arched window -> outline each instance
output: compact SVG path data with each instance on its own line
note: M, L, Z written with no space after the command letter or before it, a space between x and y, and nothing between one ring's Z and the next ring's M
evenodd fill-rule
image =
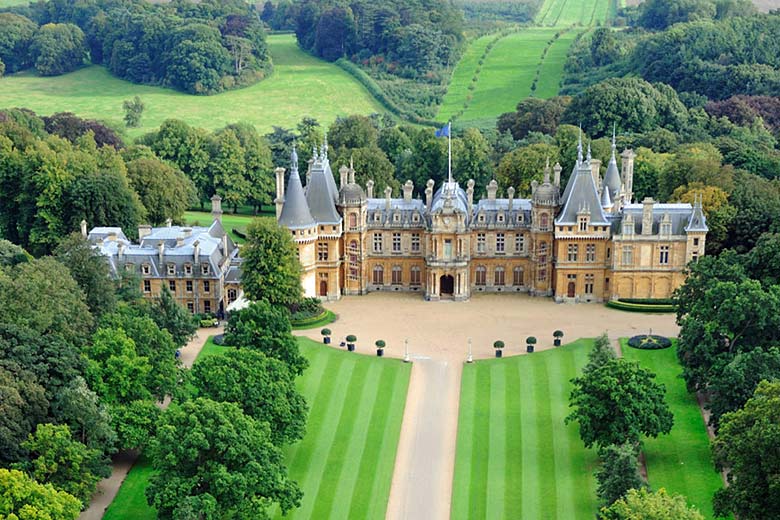
M505 271L504 267L500 266L495 268L494 273L494 286L505 286Z
M486 274L487 270L485 266L476 266L475 275L475 285L480 286L486 286Z
M357 215L354 213L350 213L349 216L349 225L350 229L356 228L357 226Z
M522 267L515 267L513 271L513 286L524 286L524 271Z
M549 226L549 217L547 213L542 213L540 216L540 226L539 226L541 230L547 230Z
M375 265L373 269L373 283L376 285L380 285L384 284L384 278L383 276L384 270L382 265Z
M402 281L402 268L400 265L396 265L392 267L392 284L395 285L401 285Z
M413 285L420 285L421 283L421 270L419 266L413 266L411 269L411 275L410 284Z

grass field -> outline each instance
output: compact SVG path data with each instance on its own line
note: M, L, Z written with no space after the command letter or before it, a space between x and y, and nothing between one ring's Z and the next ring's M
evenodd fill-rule
M384 519L411 367L398 360L358 355L341 352L304 338L299 338L300 348L311 364L299 381L299 387L311 407L304 440L285 451L290 477L297 481L304 493L301 507L283 518L334 518ZM145 504L144 489L151 470L143 461L132 469L104 520L153 520L157 515ZM201 356L216 355L227 350L208 341Z
M497 37L495 34L488 34L477 39L471 42L467 49L454 70L447 93L443 100L439 113L439 120L449 119L454 114L461 110L467 101L468 96L471 91L468 89L479 65L479 61L482 57L489 43Z
M567 26L573 24L579 24L585 26L603 24L613 12L613 3L617 0L545 0L535 17L535 21L538 25L551 26Z
M245 241L233 232L233 228L241 232L245 232L248 225L254 218L275 218L275 214L263 213L255 217L248 215L240 214L224 213L222 216L222 224L236 243L242 243ZM191 225L208 226L213 222L213 218L210 212L206 211L187 211L184 215L184 220L186 224Z
M481 518L500 519L592 519L596 511L595 483L593 475L596 462L595 452L584 448L575 425L564 426L564 419L569 410L570 379L575 377L587 360L587 354L593 344L592 340L579 340L563 347L534 354L479 362L464 367L462 383L451 519Z
M315 117L326 127L339 115L385 112L380 104L351 76L336 66L306 54L298 48L294 35L270 35L268 41L275 67L272 77L252 86L212 96L194 96L168 89L135 84L115 78L102 67L90 66L62 76L42 78L29 71L0 78L0 107L26 107L45 115L61 111L71 111L81 116L102 119L121 124L123 115L122 101L138 94L146 105L140 128L127 130L130 136L134 137L155 129L167 118L179 118L194 126L215 129L237 121L246 121L255 125L261 133L270 132L273 125L291 128L304 116Z
M644 444L649 483L655 489L663 487L671 493L685 495L689 504L694 505L708 518L714 518L712 507L712 496L722 485L721 477L715 470L712 462L709 440L699 406L694 395L687 392L684 381L679 377L682 371L677 359L675 347L654 352L629 348L625 340L621 340L622 351L625 358L637 361L644 367L657 374L657 380L666 386L667 401L674 415L675 422L671 434L654 439L645 439Z
M574 40L577 36L579 31L573 30L569 30L561 35L550 47L544 60L541 64L539 78L535 94L536 97L547 98L557 95L560 88L560 81L563 75L563 70L569 49Z
M15 6L20 5L24 5L30 3L30 0L0 0L0 8Z

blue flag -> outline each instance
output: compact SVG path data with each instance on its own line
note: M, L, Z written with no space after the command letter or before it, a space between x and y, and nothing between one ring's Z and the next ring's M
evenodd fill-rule
M448 122L448 124L441 128L442 129L438 129L435 131L435 135L437 138L444 137L449 137L450 135L450 125Z

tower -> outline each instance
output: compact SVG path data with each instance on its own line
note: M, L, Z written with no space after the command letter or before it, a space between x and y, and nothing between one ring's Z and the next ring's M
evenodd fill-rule
M366 262L368 244L366 239L367 233L367 197L362 187L355 182L355 171L352 163L350 161L350 167L341 169L343 184L339 192L338 208L343 218L343 247L342 292L346 295L359 295L365 293L367 281Z

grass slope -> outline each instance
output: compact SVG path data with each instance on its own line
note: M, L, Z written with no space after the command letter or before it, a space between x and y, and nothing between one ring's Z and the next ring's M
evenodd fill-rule
M234 228L241 232L246 232L247 225L255 218L275 218L274 214L261 214L256 217L248 215L225 213L222 216L222 224L228 232L233 240L238 243L242 243L245 241L236 235L233 231ZM187 225L209 226L213 222L213 218L210 212L192 211L186 211L184 215L184 220Z
M665 385L667 401L674 415L674 425L670 434L656 439L645 439L644 444L649 483L655 489L664 487L668 492L685 496L689 504L694 505L708 518L713 518L712 499L714 492L722 486L721 476L714 469L711 457L710 444L705 425L695 395L688 393L684 382L680 376L682 370L678 362L675 347L656 351L634 349L628 346L625 339L620 341L624 358L636 361L657 375L657 380Z
M556 39L550 47L544 60L541 65L540 73L535 94L536 97L543 98L549 98L557 95L560 87L560 82L563 75L563 70L569 49L575 38L577 37L578 31L574 30L569 30Z
M269 35L268 42L275 66L274 74L266 80L249 87L212 96L194 96L164 88L135 84L115 78L104 67L90 66L62 76L47 78L40 77L29 71L0 78L0 107L26 107L45 115L61 111L71 111L81 116L108 120L121 125L123 116L122 101L138 94L146 105L141 128L127 130L130 136L134 137L155 129L167 118L179 118L194 126L215 129L237 121L245 121L254 124L262 134L271 131L273 126L292 127L304 116L316 117L326 127L339 115L384 112L380 104L351 76L336 66L308 55L298 48L294 35Z
M439 120L449 120L453 114L457 113L467 103L470 92L469 87L479 65L479 60L483 55L489 43L496 38L496 34L488 34L477 39L471 42L467 49L455 68L446 94L441 105L438 116Z
M569 410L570 379L575 377L587 360L587 353L593 344L592 340L578 340L566 346L536 354L484 361L465 366L463 372L451 519L479 518L502 519L593 519L596 509L594 472L596 456L592 450L586 450L580 441L576 425L563 425Z
M290 477L297 481L304 493L301 507L284 518L334 518L384 519L389 493L411 367L398 360L350 354L327 347L306 338L299 338L300 349L311 365L297 383L311 408L303 441L285 450ZM106 520L153 520L157 515L145 504L144 491L151 470L142 458L133 468L105 516ZM200 356L219 355L228 348L216 346L209 339ZM277 511L275 517L282 518Z

